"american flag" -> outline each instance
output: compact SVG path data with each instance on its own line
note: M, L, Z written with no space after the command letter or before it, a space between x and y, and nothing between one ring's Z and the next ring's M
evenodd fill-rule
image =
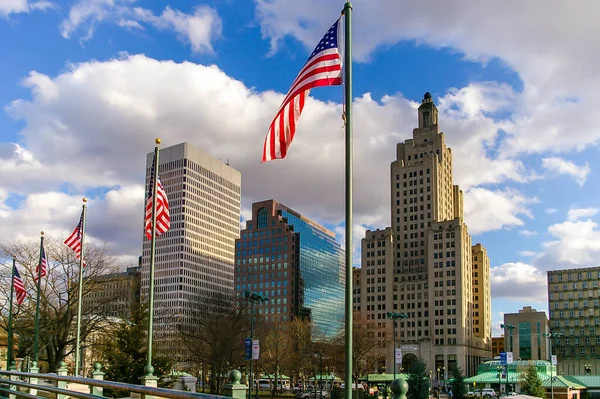
M45 251L43 244L41 246L41 259L40 263L36 268L36 273L34 277L34 281L38 282L38 279L43 277L47 275L48 265L48 264Z
M156 214L156 236L159 236L169 230L170 226L170 219L168 198L159 177L157 179ZM145 220L145 227L146 235L149 240L152 238L152 221L153 199L153 191L154 183L153 179L156 165L156 157L155 155L150 172L150 183L147 196Z
M72 233L64 242L67 246L75 252L77 260L79 259L81 252L82 235L83 223L84 211L83 213L83 209L81 215L79 223L75 229ZM85 265L85 260L83 264Z
M26 291L23 282L17 269L14 265L14 269L13 274L14 272L13 286L16 292L16 298L19 305L22 304L26 296Z
M306 99L312 87L342 85L342 60L338 46L338 30L340 25L341 17L329 29L310 56L293 83L269 128L264 144L262 162L284 158L293 139L299 118L304 107Z

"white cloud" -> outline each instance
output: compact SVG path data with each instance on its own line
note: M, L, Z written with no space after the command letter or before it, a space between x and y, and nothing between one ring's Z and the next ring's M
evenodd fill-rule
M531 237L529 236L534 236L538 234L538 232L525 229L524 230L520 230L519 233L520 234L524 236Z
M536 255L538 253L531 251L521 251L520 250L519 255L527 257L531 257Z
M544 211L548 214L553 214L557 212L558 210L555 208L548 208Z
M526 301L527 305L533 302L542 302L547 300L547 293L546 284L547 280L546 273L531 265L519 262L514 263L506 263L502 265L490 268L492 295L495 300L502 298L509 299L512 301Z
M597 214L599 210L595 208L573 208L575 209L570 209L567 213L567 221L574 222L580 219L585 218L589 218Z
M574 163L558 157L542 158L542 167L546 169L551 173L555 175L560 175L565 174L573 177L580 186L584 184L591 170L588 162L586 162L583 166L579 166Z
M190 43L193 51L199 53L213 53L212 40L221 36L222 31L221 20L217 12L213 8L206 6L196 6L193 14L186 14L178 10L173 10L168 5L160 16L155 16L151 11L140 8L135 8L135 14L142 21L149 23L159 29L176 31L175 32Z
M193 51L199 53L214 53L212 41L220 37L222 32L221 20L215 9L207 6L197 6L191 15L167 6L160 16L156 16L151 10L133 6L138 0L80 0L70 8L68 17L60 25L62 36L68 38L79 31L80 40L86 41L93 37L99 24L103 22L114 23L119 26L128 29L144 29L143 23L149 24L158 29L174 31L183 41L189 42Z
M465 219L469 227L469 231L473 234L477 234L484 231L498 230L503 228L507 228L525 225L521 217L525 216L532 219L533 215L528 206L539 201L535 198L529 198L522 195L517 190L508 188L494 191L479 187L475 187L466 192L464 201Z
M0 0L0 16L8 17L11 14L28 13L34 10L45 10L50 8L54 8L54 4L50 1L46 1L12 0Z

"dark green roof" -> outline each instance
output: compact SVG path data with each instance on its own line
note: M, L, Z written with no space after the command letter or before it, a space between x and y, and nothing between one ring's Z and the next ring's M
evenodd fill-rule
M372 382L385 382L389 381L390 382L394 380L394 374L390 374L382 373L380 374L371 374L365 375L358 380ZM406 374L400 373L396 373L396 378L403 377L401 378L408 379L408 375Z

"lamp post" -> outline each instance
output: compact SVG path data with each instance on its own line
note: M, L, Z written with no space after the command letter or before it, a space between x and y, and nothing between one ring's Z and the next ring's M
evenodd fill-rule
M446 377L445 366L442 367L442 372L443 384L444 392L446 389L446 382L445 384Z
M502 324L501 323L500 328L505 330L510 330L510 352L514 351L513 350L513 349L512 330L516 328L517 327L511 324ZM507 345L505 345L505 350L507 349Z
M586 374L586 375L590 375L591 373L591 365L589 364L585 364L584 367Z
M247 290L244 294L245 299L251 303L250 328L250 334L251 348L249 370L249 398L253 397L252 396L252 388L253 384L252 371L252 342L253 338L254 316L254 303L260 303L265 302L269 300L269 298L258 293ZM256 395L258 398L258 388L257 386Z
M440 373L441 370L438 366L437 371L437 373L436 384L439 390Z
M392 319L393 323L393 345L394 349L393 358L393 363L394 381L396 378L396 333L395 335L396 320L400 319L404 319L410 317L406 314L402 313L391 312L387 312L387 317L388 319Z
M497 369L497 374L499 382L499 389L498 398L500 398L501 392L501 376L503 368L501 365L498 365L496 369Z
M551 373L551 399L554 399L554 395L553 384L554 380L553 375L553 370L554 366L552 360L552 338L557 338L563 335L560 333L556 333L551 332L541 334L545 337L549 338L549 345L550 361L551 365L550 369Z

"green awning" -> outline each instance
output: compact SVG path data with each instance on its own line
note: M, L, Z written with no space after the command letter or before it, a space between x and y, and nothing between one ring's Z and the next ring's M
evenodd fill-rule
M487 383L491 384L500 382L503 383L507 383L507 378L505 377L499 380L497 371L493 372L486 372L464 379L464 383L468 384L477 383ZM522 373L508 371L508 383L518 383L520 379ZM544 373L542 379L547 377Z
M372 374L364 375L363 377L359 378L359 381L374 382L390 382L394 380L394 374L391 374L383 373L381 374ZM403 377L401 378L408 379L409 375L401 373L396 373L396 378Z
M576 382L571 379L568 379L562 376L554 376L553 382L550 377L546 376L542 381L542 386L546 388L555 387L561 388L565 388L570 387L574 389L584 389L587 387Z

